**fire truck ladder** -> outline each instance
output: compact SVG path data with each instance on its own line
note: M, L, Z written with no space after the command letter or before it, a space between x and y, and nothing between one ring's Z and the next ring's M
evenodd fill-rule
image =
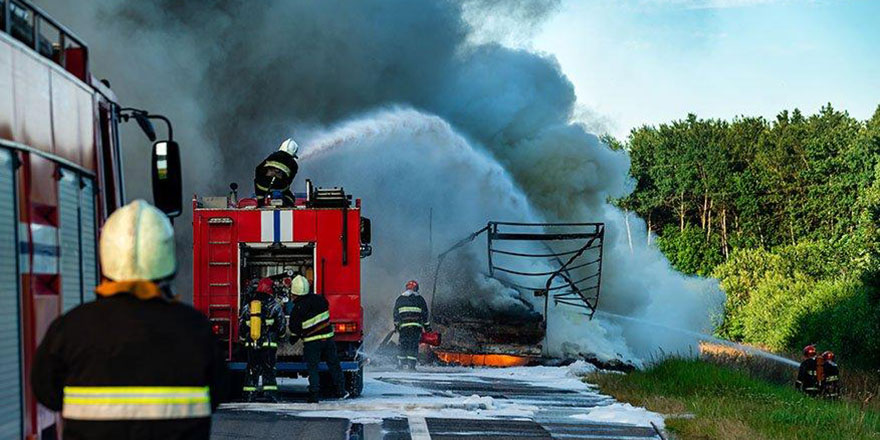
M473 241L484 232L487 237L488 275L507 286L545 298L544 317L546 321L549 302L552 297L555 306L559 304L580 308L591 320L597 309L601 285L603 246L605 228L603 223L539 223L489 222L486 226L464 238L439 255L433 283L432 303L441 266L446 256ZM536 272L514 269L510 263L517 260L544 261L556 266L553 270ZM505 247L503 243L528 242L540 244L547 252L515 251Z

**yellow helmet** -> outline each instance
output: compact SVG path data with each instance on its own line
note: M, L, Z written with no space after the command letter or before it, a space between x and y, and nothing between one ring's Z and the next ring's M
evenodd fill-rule
M105 276L113 281L158 280L172 276L177 268L175 252L174 233L171 223L163 212L143 200L136 200L118 209L111 214L102 228L99 247L101 264Z
M309 294L310 286L309 282L303 275L298 275L291 280L290 290L292 295L301 296Z

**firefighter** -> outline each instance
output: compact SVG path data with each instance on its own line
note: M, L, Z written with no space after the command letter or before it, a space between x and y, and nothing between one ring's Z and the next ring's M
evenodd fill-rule
M330 318L328 301L323 296L309 293L310 285L307 279L302 275L298 275L291 280L291 293L293 297L294 304L289 323L289 329L291 334L290 343L294 344L298 339L303 339L303 355L307 364L308 372L309 390L308 403L318 403L320 390L319 362L323 359L326 363L332 378L337 397L343 399L347 398L349 394L345 391L343 375L334 338L334 333Z
M803 351L804 359L800 365L795 387L799 390L810 396L817 396L819 393L819 382L817 378L818 371L817 356L817 352L815 346L811 344L805 347Z
M291 139L287 139L281 145L279 149L271 154L256 167L254 180L255 192L259 206L265 206L267 198L277 191L281 193L281 206L286 207L294 206L295 200L289 188L298 170L298 166L296 161L298 146L296 142Z
M168 286L176 271L173 229L165 214L142 200L137 200L114 211L103 226L99 247L104 279L96 289L97 300L82 304L52 322L35 354L30 383L37 400L51 410L60 411L63 419L63 439L209 439L211 413L228 395L228 372L210 323L202 313L174 299Z
M423 331L430 331L428 308L425 299L419 295L419 285L417 281L411 280L405 284L405 291L397 298L394 308L393 316L395 328L399 335L398 367L402 369L416 369L419 344Z
M839 399L840 387L839 369L835 361L835 356L833 352L829 351L822 352L822 357L824 360L824 379L821 384L822 396L828 399L835 400Z
M277 384L275 367L278 343L284 332L286 322L282 307L276 299L274 289L274 281L270 278L263 278L259 282L250 300L242 305L239 323L239 334L245 340L248 356L247 367L243 389L246 400L252 401L260 397L264 397L272 402L277 401Z

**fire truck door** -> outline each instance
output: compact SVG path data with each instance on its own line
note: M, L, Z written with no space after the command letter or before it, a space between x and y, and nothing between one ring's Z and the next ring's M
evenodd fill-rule
M82 303L83 299L82 286L82 277L80 261L81 255L79 208L80 190L79 186L80 178L76 173L63 169L59 171L62 177L58 180L58 220L59 250L62 304L62 311L66 312Z
M80 232L83 296L83 301L89 301L94 297L92 293L98 284L97 244L96 223L97 216L95 199L96 195L93 179L83 177L80 192Z
M80 304L93 298L92 292L97 283L95 216L93 184L90 178L82 176L73 171L61 169L61 178L58 182L59 208L59 228L61 291L63 311L65 312Z
M19 331L20 326L19 295L19 269L18 258L19 240L17 236L18 222L15 201L15 174L13 166L13 157L9 150L0 149L0 261L4 262L0 266L0 438L22 438L22 389L20 365L21 359Z

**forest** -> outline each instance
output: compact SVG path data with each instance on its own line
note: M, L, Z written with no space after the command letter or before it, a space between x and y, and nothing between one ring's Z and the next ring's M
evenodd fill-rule
M841 361L863 366L876 366L880 361L880 191L880 106L869 121L858 120L828 103L813 115L803 115L798 109L780 112L775 119L742 116L732 120L702 119L692 114L682 120L637 128L623 141L605 137L611 147L629 151L635 191L615 204L644 218L650 231L649 236L677 269L684 273L717 278L727 297L724 315L719 317L718 336L782 352L798 352L807 343L818 343L820 350L832 349Z

